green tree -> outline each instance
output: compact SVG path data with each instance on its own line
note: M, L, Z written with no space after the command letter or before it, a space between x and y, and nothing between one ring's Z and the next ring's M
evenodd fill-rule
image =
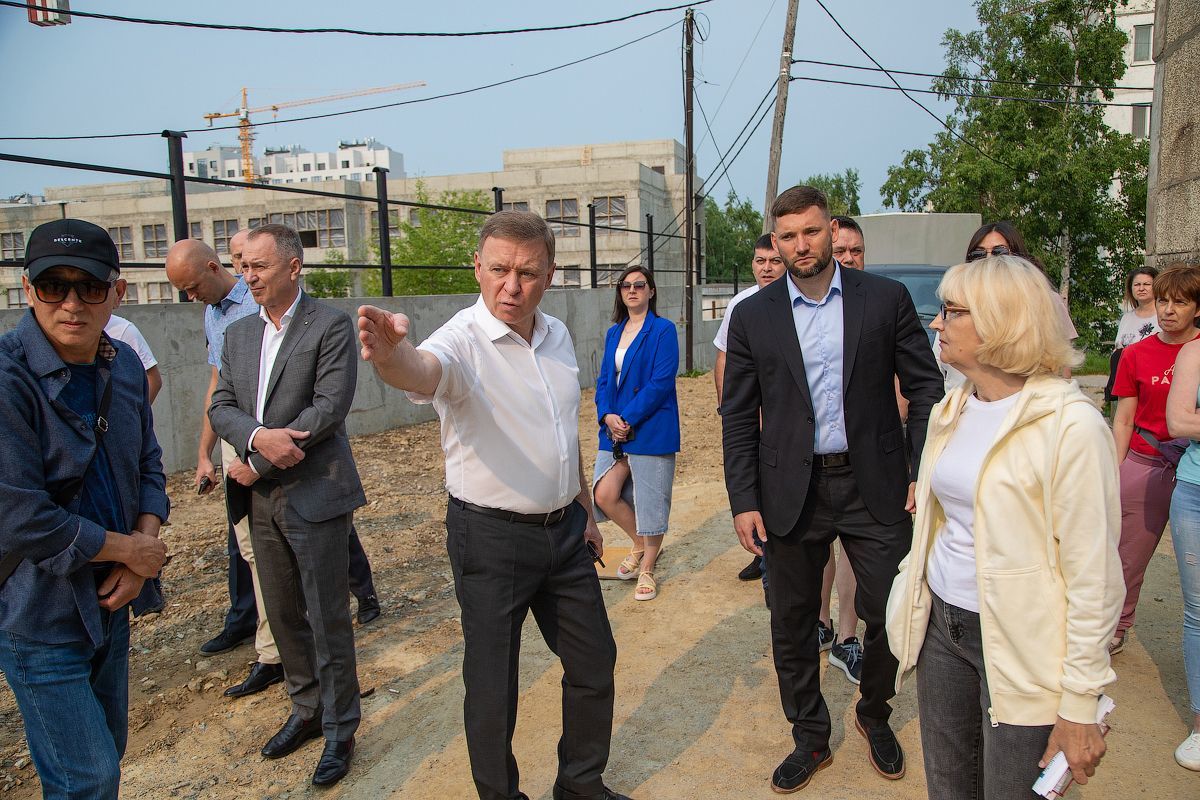
M805 180L803 184L819 189L826 194L829 205L829 210L832 215L857 216L862 213L859 205L861 182L858 171L853 168L847 168L844 172L830 175L822 174L814 175Z
M1148 143L1106 127L1101 106L1084 104L1090 100L1112 100L1114 83L1124 74L1123 50L1128 38L1115 24L1115 13L1125 0L976 0L980 29L965 33L950 29L943 38L949 78L934 80L934 89L949 94L1000 95L1021 100L956 97L956 111L946 120L957 136L942 131L927 148L906 152L901 163L891 168L881 191L887 205L914 211L979 212L986 222L1005 219L1014 221L1061 291L1069 297L1071 311L1086 347L1110 338L1112 321L1119 317L1120 274L1143 260Z
M414 220L410 219L406 208L401 215L397 235L391 238L391 263L400 267L392 270L393 292L396 296L413 295L475 293L478 289L472 269L415 269L406 267L434 266L441 267L466 267L471 265L484 217L480 214L416 208ZM449 190L432 197L423 181L417 180L415 202L490 211L492 207L490 198L482 191ZM363 277L366 294L381 294L381 274L372 272ZM378 245L373 248L377 264L379 260Z
M311 296L322 298L349 297L352 284L352 278L349 270L340 270L324 268L320 265L307 265L304 271L304 288ZM345 258L339 249L327 249L323 265L345 264Z
M705 197L705 253L708 280L714 282L732 282L736 271L741 282L753 281L751 264L753 256L753 247L762 230L763 216L746 200L739 199L735 192L731 189L722 208L710 197Z

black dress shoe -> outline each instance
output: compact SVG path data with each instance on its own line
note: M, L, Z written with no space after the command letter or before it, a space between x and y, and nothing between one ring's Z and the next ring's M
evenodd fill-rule
M254 694L282 681L284 677L283 669L281 664L266 664L257 661L251 668L248 676L244 681L225 690L224 696L236 698Z
M357 620L360 626L367 624L379 617L381 612L381 607L378 599L376 595L371 595L359 599L357 611Z
M256 632L254 628L238 630L232 630L227 628L215 637L202 645L199 649L202 654L212 655L228 651L253 640Z
M752 562L741 570L738 574L738 579L744 581L751 581L761 579L763 571L761 557L756 556Z
M293 752L307 741L319 737L322 732L322 709L318 708L310 719L306 720L302 719L295 713L291 714L282 727L262 748L261 753L265 758L274 759L281 758Z
M604 785L599 793L585 794L578 794L564 789L556 783L553 788L552 794L553 800L631 800L631 798L616 792Z
M818 771L830 765L833 759L831 751L827 747L820 751L794 750L775 770L771 779L771 789L777 793L793 793L805 788Z
M354 738L344 741L327 741L311 781L313 785L324 786L335 784L348 774L354 749Z
M867 740L869 748L869 759L875 770L883 777L890 780L897 780L905 776L905 765L903 751L890 727L887 723L869 728L856 716L855 727Z

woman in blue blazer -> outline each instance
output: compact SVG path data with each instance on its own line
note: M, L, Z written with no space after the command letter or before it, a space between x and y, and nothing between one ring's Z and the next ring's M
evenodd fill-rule
M598 520L610 519L623 529L633 542L631 553L618 567L617 576L624 580L638 576L635 600L651 600L658 594L654 570L666 530L670 510L676 453L680 450L680 425L675 380L679 363L678 340L675 324L656 315L656 292L653 274L642 266L627 267L617 282L612 327L608 330L595 395L599 428L599 449L592 483Z

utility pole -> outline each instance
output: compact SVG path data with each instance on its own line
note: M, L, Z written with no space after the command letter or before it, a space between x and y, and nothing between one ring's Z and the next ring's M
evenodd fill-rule
M790 71L798 8L798 0L789 0L788 10L782 48L770 148L763 219L763 233L771 232L773 221L770 216L770 209L777 195L784 126L790 78Z
M690 234L694 229L694 195L693 86L694 81L693 58L693 11L690 7L685 13L684 29L685 84L684 91L685 160L684 217L683 231L684 259L685 360L685 370L690 373L693 369L694 321L693 298L694 275L693 264L693 240Z

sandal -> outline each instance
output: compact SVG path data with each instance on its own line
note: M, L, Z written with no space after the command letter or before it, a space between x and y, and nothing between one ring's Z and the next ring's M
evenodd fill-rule
M618 567L615 572L616 577L621 580L629 580L637 576L644 551L636 552L631 551L623 560Z
M657 595L656 581L652 572L643 572L639 574L635 595L635 600L642 601L646 601L654 599Z
M1126 643L1127 633L1125 630L1116 634L1110 641L1108 645L1108 652L1110 656L1120 653L1124 648Z

